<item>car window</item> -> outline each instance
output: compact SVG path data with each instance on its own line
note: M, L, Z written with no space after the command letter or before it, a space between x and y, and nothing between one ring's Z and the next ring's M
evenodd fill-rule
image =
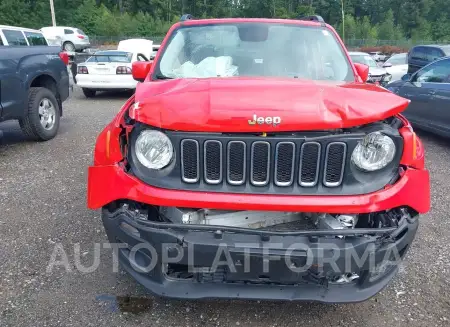
M314 28L297 25L285 25L273 23L225 23L223 24L185 26L179 28L173 32L164 51L156 64L155 75L161 75L174 78L199 78L245 76L286 77L319 80L330 80L341 81L354 80L352 68L334 34L326 28Z
M404 65L407 64L407 55L405 54L398 54L393 56L386 61L386 63L388 63L392 64L392 66Z
M25 31L25 36L26 36L30 46L37 46L48 45L46 40L42 34L41 33L33 32L29 32Z
M436 48L429 48L428 59L429 61L433 61L444 56L444 55L440 49Z
M416 82L427 83L425 82L432 83L448 83L450 75L450 60L440 60L425 67L417 73L414 79Z
M366 54L351 54L350 56L352 60L354 63L358 63L366 65L370 67L377 67L377 65L375 61L370 55Z
M4 45L2 39L1 34L0 36L0 46L3 46Z
M82 30L78 29L76 29L77 33L82 35L86 35Z
M415 47L417 48L413 48L411 55L411 59L416 60L427 60L427 56L426 49L423 47Z
M74 34L74 31L73 31L69 29L64 29L64 34Z
M130 63L132 59L133 54L129 52L119 51L99 51L94 54L96 55L91 57L85 62L99 62L103 63L108 62L113 62Z
M444 52L446 56L450 56L450 46L443 46L442 49Z
M22 32L17 30L14 30L2 29L5 38L10 46L26 46L28 45L26 40Z

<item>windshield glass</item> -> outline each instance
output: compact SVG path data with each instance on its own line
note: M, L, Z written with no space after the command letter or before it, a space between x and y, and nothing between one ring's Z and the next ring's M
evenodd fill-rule
M241 23L231 24L202 25L181 27L172 34L155 70L155 77L160 78L198 78L244 76L281 77L302 78L316 80L348 81L354 79L353 73L341 47L334 35L325 27L310 27L291 24L287 25L267 23Z
M373 58L369 55L368 54L366 55L361 54L361 55L350 54L350 56L353 62L356 63L364 64L370 67L378 67L376 63Z
M392 64L392 66L403 65L407 64L407 57L406 53L402 54L398 54L394 55L385 62L388 63Z
M132 53L128 52L120 51L99 51L94 54L96 55L91 57L86 61L89 62L115 62L130 63L132 59Z

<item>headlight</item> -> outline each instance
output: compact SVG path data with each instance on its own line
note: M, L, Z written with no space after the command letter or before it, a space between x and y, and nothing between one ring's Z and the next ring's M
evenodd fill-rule
M363 140L358 143L352 154L351 161L359 168L365 171L374 171L379 170L385 167L393 160L396 151L396 147L393 141L390 137L379 132L374 132L365 136Z
M173 147L171 142L169 138L163 133L158 131L152 130L144 130L138 135L135 145L135 151L137 158L141 164L150 169L161 169L169 164L173 156Z

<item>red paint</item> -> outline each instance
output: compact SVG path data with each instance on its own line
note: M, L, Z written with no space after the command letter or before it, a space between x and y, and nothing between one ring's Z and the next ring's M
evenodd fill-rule
M132 117L138 121L164 129L209 132L266 132L333 129L352 127L387 118L404 110L410 102L376 85L353 82L349 83L321 82L308 80L276 78L240 78L182 79L148 82L138 85L136 93L136 101L139 101L141 109L132 112ZM280 116L281 121L280 125L249 125L247 121L255 115L268 117Z
M100 134L95 147L94 166L89 168L88 187L88 208L96 209L118 199L127 199L155 205L234 210L264 210L343 213L363 213L385 210L406 205L421 213L427 212L430 207L429 173L424 167L424 151L422 143L414 133L408 121L400 113L409 105L409 100L397 96L378 86L362 83L366 73L364 67L353 65L355 80L348 83L318 82L298 79L268 78L222 78L165 80L151 81L150 76L153 69L149 63L135 62L133 66L133 78L146 81L138 85L135 97L129 99L116 117ZM185 131L212 132L270 132L320 130L352 127L378 121L396 115L404 122L399 131L404 140L404 146L401 163L404 169L396 183L374 193L351 196L306 196L284 195L230 194L161 189L146 184L125 172L121 165L124 155L120 149L119 135L128 133L131 127L124 125L124 115L128 111L132 119L158 128ZM162 44L163 49L172 31L181 25L210 24L228 22L275 22L319 26L318 22L290 20L243 19L190 20L176 24L171 28ZM276 125L262 124L248 125L255 114L259 117L280 117L281 123ZM326 25L336 36L345 52L343 44L332 27ZM155 60L159 60L159 55L164 51L158 51Z
M358 74L361 78L363 82L366 82L368 80L369 72L369 66L362 64L358 63L354 63L355 68Z
M140 81L144 81L148 74L151 68L152 64L151 62L145 62L137 61L132 63L132 74L134 79Z
M278 195L232 194L171 190L156 188L145 184L134 177L127 174L118 165L106 166L90 167L88 181L88 206L92 209L97 209L110 202L120 199L128 199L153 205L235 210L256 210L343 213L365 213L390 209L401 206L409 206L422 213L429 211L429 176L427 170L408 169L398 183L389 188L374 193L355 196L296 196Z

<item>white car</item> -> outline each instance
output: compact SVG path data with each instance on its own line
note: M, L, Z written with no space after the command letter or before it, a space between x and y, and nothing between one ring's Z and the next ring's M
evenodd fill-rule
M375 61L382 61L386 60L386 58L387 56L380 52L369 52L369 53Z
M386 69L388 73L392 75L392 81L400 80L408 71L408 58L407 53L399 53L401 54L396 54L390 57L382 66Z
M9 46L42 46L53 45L50 41L46 39L44 35L40 31L26 28L10 26L0 25L0 45Z
M382 84L389 82L391 78L389 74L385 68L378 66L374 59L368 53L360 52L348 52L353 62L363 64L369 66L369 75L368 82L374 83L377 82Z
M64 50L68 52L82 51L83 50L90 47L90 43L89 38L83 31L77 28L69 27L63 27L58 26L54 27L44 27L39 30L45 35L46 39L57 40Z

